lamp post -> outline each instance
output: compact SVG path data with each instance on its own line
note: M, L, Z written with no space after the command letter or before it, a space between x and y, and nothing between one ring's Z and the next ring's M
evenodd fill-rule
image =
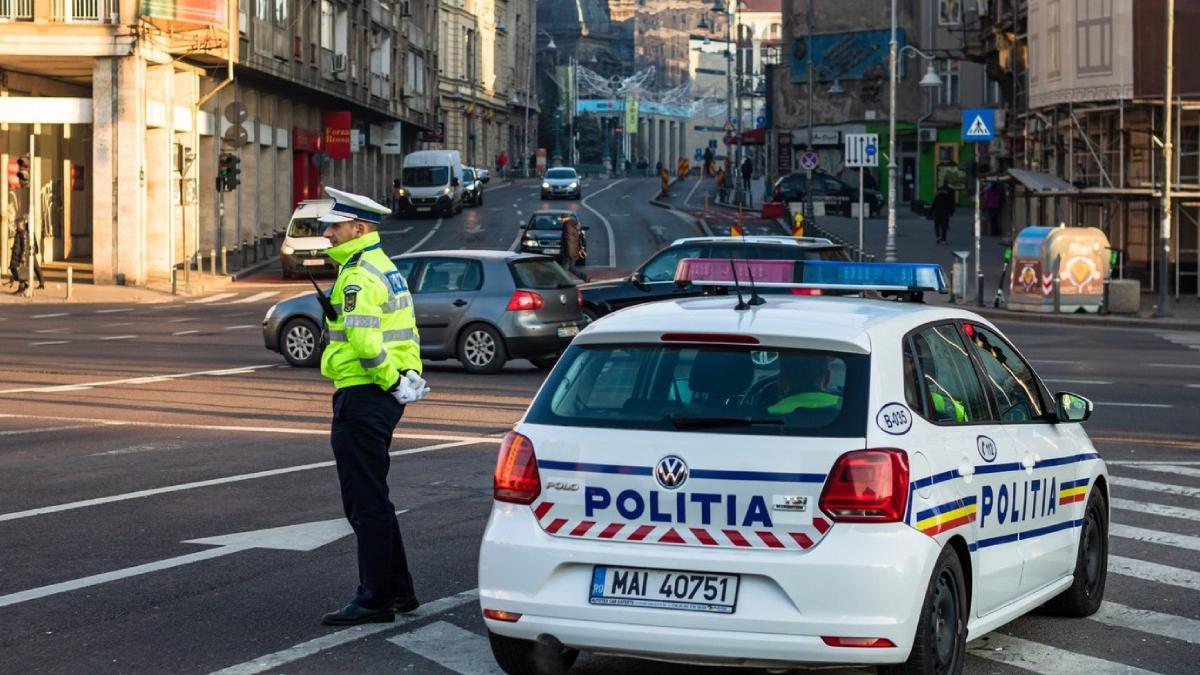
M530 160L529 143L530 138L529 129L529 121L531 104L532 75L534 68L535 55L537 50L536 42L539 35L544 34L548 37L547 49L553 50L557 48L552 35L543 29L535 29L531 35L529 47L528 64L525 91L525 100L523 146L522 162L525 166L525 177L531 176L534 168ZM537 25L531 22L531 27Z
M1169 287L1169 260L1172 217L1173 123L1173 79L1174 61L1173 57L1175 0L1167 0L1166 15L1164 114L1165 124L1163 138L1163 145L1165 165L1164 170L1164 184L1161 209L1159 268L1158 272L1159 292L1158 304L1155 314L1156 318L1167 318L1173 315L1170 305Z

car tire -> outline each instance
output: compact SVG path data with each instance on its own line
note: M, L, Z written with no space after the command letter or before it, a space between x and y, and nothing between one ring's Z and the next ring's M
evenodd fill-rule
M463 212L464 208L463 203L464 202L460 199L454 210L454 214L459 214Z
M547 371L551 370L558 361L561 355L557 355L548 356L532 357L528 359L534 366L540 370Z
M286 266L282 266L282 278L285 280L292 280L295 276L291 269Z
M967 595L964 571L956 550L948 544L941 552L928 585L910 655L905 663L879 667L879 675L957 675L964 667L968 615L970 603Z
M322 349L321 332L318 326L311 320L304 318L294 318L285 323L279 335L279 348L286 361L294 367L315 367L320 363Z
M1106 585L1108 549L1108 513L1106 501L1099 491L1093 488L1088 499L1081 528L1073 584L1062 593L1043 605L1043 611L1060 616L1080 618L1090 616L1098 610L1102 602Z
M484 202L484 198L483 197L482 192L480 192L476 199L475 204L475 206L482 206Z
M500 371L507 359L507 354L503 339L499 332L488 324L476 323L468 326L460 334L457 345L457 357L467 371L472 373L491 374Z
M494 658L502 670L510 675L565 675L574 663L579 654L578 650L563 646L556 648L546 643L523 640L497 635L489 631L488 636Z
M586 306L580 309L582 314L587 320L588 324L592 323L598 320L600 316L596 309Z
M541 200L546 201L548 201L550 198L549 194L545 192L541 192Z

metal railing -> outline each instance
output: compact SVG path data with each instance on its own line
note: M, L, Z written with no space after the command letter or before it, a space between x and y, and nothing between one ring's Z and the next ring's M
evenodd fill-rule
M52 21L73 22L118 23L118 0L52 0Z
M33 18L33 0L0 0L0 21L31 21Z

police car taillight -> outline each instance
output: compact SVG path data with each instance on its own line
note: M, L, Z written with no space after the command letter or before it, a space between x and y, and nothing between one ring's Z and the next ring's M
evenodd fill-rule
M870 638L848 637L822 636L822 640L827 646L838 647L877 648L886 648L895 647L894 643L888 639L884 638Z
M847 452L837 460L826 481L818 506L836 522L897 522L903 519L907 502L909 471L906 452L897 449L886 448Z
M519 504L531 504L540 494L540 477L533 445L530 439L521 434L511 431L505 436L500 448L494 472L494 499L498 501Z

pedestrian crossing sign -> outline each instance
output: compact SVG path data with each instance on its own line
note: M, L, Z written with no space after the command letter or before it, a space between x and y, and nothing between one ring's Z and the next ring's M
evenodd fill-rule
M990 142L995 136L995 109L962 109L962 137L965 142Z

